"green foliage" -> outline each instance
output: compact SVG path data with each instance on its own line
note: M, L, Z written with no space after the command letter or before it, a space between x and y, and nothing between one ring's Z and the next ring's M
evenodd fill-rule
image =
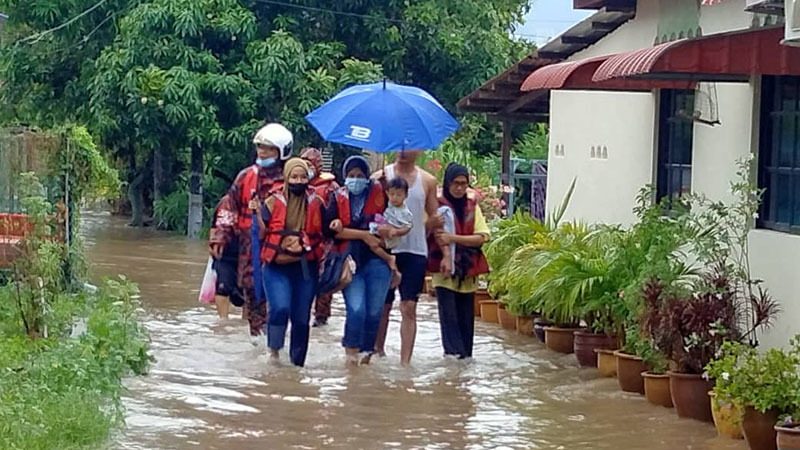
M512 149L512 153L514 157L522 158L532 160L547 160L549 149L549 132L546 124L542 123L538 123L533 125L531 129L525 132L518 140Z
M121 184L117 170L111 167L99 150L92 137L84 126L66 126L62 129L68 141L65 148L61 149L58 160L59 168L61 173L69 174L70 194L73 199L78 199L77 205L84 199L90 200L97 199L117 199L120 194Z
M761 412L776 410L782 414L796 414L800 410L800 342L800 335L791 340L788 350L771 349L762 354L751 346L735 342L726 342L721 349L720 356L706 367L709 377L715 380L715 391L719 398L729 398L739 405L752 407Z
M623 349L626 353L636 355L642 358L649 371L656 374L665 374L669 368L669 363L665 355L655 348L646 334L641 331L640 327L636 324L632 324L625 329L625 337Z
M384 79L418 85L432 92L452 112L456 101L533 49L530 44L511 38L513 29L530 7L525 0L426 0L374 2L347 0L323 5L342 14L270 4L249 0L155 0L139 1L109 0L63 29L22 43L15 41L66 22L97 3L93 0L41 1L3 0L0 4L9 16L7 45L2 49L0 98L4 119L48 127L66 122L85 123L103 148L109 149L127 181L147 178L134 186L159 186L166 193L188 187L167 182L187 173L186 156L193 144L203 149L206 163L220 157L216 169L229 179L252 159L251 134L266 121L283 121L295 134L297 147L322 144L318 135L303 120L304 115L347 85ZM469 126L462 139L447 145L469 154L494 154L499 147L498 125L487 125L483 116L471 117L478 127ZM164 162L164 180L148 181L159 172L151 169L156 152ZM217 186L206 192L209 208L220 197L224 188ZM480 174L499 174L497 158L480 163L491 163ZM357 15L370 15L378 19L365 19ZM219 175L206 173L206 186L209 178Z
M122 378L130 373L143 374L149 364L146 329L136 321L138 289L125 280L105 281L99 291L93 294L71 290L65 271L68 262L77 259L73 254L82 255L79 240L68 249L63 240L63 231L52 204L45 199L43 186L33 173L20 175L21 203L32 226L20 242L21 255L14 260L12 274L7 284L0 285L0 449L76 449L97 447L106 442L114 428L122 423Z
M136 322L137 287L122 279L116 281L106 280L97 294L59 295L54 304L53 313L49 316L50 334L48 338L33 340L15 332L15 318L0 312L0 440L0 448L34 450L91 448L100 446L109 439L114 428L122 424L123 411L120 396L123 390L122 377L131 374L144 374L151 360L147 353L147 337L145 328ZM15 296L12 285L0 287L0 311L12 310ZM73 324L83 316L86 326L84 334L73 333Z

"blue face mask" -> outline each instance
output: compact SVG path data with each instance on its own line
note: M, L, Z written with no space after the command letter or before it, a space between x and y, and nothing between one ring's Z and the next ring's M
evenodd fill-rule
M258 158L257 160L256 158L256 164L263 168L269 168L273 167L277 164L277 160L276 158L272 158L262 159Z
M355 195L359 195L364 192L369 182L369 180L365 178L346 178L345 185L350 193Z

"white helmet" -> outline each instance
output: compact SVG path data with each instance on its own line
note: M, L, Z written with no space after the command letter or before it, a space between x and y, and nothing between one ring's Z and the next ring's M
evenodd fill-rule
M280 153L280 160L287 160L292 156L293 137L292 133L281 124L271 123L261 128L254 137L253 142L256 145L264 145L278 148Z

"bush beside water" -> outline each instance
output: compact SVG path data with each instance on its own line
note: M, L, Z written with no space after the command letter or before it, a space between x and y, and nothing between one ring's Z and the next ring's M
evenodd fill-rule
M59 294L46 315L47 336L35 339L26 336L16 303L16 292L12 284L0 287L0 448L12 450L58 449L62 450L98 447L108 440L115 428L122 424L123 410L121 399L123 377L130 374L144 374L150 361L147 351L147 332L136 320L138 304L138 287L122 278L118 280L106 280L96 293Z

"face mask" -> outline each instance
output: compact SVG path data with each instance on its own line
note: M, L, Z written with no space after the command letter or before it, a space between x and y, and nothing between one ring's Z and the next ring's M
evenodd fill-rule
M276 165L277 161L277 159L276 158L272 158L262 159L258 158L257 160L256 158L256 164L263 168L270 168Z
M308 185L307 183L297 183L295 184L290 184L288 185L289 191L291 194L296 195L301 195L305 193L307 189Z
M366 188L368 184L369 180L362 178L346 178L345 185L350 193L357 195L360 195Z
M313 180L315 177L315 171L312 169L308 169L308 176L309 180Z

